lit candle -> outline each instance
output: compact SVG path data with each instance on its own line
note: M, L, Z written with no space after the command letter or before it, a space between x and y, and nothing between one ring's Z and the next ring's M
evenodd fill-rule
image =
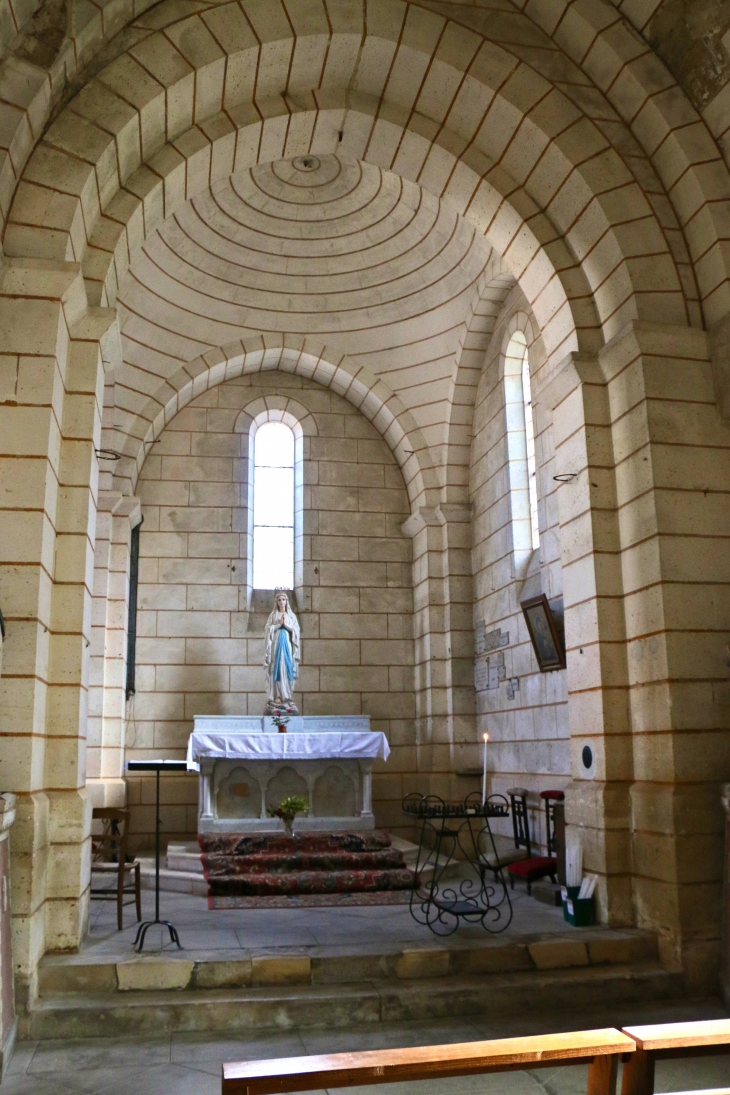
M482 805L484 805L486 801L487 783L487 745L489 738L488 733L483 733L483 766L482 789Z

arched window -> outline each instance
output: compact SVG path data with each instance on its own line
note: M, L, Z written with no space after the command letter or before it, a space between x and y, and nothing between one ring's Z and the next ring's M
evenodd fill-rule
M528 563L535 549L539 548L539 533L535 435L531 390L529 356L526 338L521 330L516 330L510 337L505 353L504 376L509 481L512 516L512 533L515 565L518 572Z
M539 547L539 529L537 495L536 464L535 438L531 391L529 352L525 344L522 366L522 390L524 410L525 434L529 498L532 546L533 550Z
M282 422L265 422L256 431L254 439L253 513L253 588L270 590L280 586L292 590L294 583L294 475L295 441L293 430Z

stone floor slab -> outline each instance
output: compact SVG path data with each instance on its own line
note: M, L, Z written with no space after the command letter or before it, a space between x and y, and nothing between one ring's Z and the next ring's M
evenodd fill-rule
M488 1023L463 1018L382 1024L367 1023L331 1030L294 1030L279 1034L227 1037L197 1033L160 1038L111 1040L98 1038L63 1042L19 1043L2 1086L3 1095L219 1095L222 1063L235 1060L444 1043L637 1023L672 1022L728 1016L719 1000L687 1001L672 1000L557 1012L532 1010L518 1017L492 1017ZM423 1083L395 1084L379 1089L383 1095L585 1095L586 1071L584 1065ZM728 1057L710 1057L687 1061L660 1061L657 1071L657 1089L666 1092L728 1087ZM368 1095L372 1088L355 1088L355 1095Z

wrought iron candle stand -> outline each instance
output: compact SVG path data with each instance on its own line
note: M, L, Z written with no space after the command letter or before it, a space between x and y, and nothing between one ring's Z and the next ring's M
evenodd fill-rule
M426 925L436 934L445 936L455 932L461 920L471 923L480 923L484 929L494 933L504 931L512 921L513 909L488 819L509 816L509 804L503 796L493 794L483 804L480 794L473 792L461 803L449 804L436 796L408 795L403 801L403 811L422 822L416 869L416 883L410 899L410 911L416 921ZM443 886L442 875L452 857L461 861L461 870L467 876L450 886ZM419 877L428 863L434 865L431 878L422 883Z

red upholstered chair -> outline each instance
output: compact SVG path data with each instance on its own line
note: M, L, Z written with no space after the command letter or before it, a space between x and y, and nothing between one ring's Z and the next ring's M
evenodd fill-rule
M528 896L530 895L532 882L544 877L550 877L553 883L557 883L557 859L555 855L541 856L533 856L531 844L527 806L527 790L523 788L514 788L508 791L511 803L515 841L516 847L526 847L528 858L508 865L508 872L513 890L515 877L526 880ZM564 793L560 791L543 791L540 795L546 806L547 853L556 851L554 813L555 802L564 800Z

